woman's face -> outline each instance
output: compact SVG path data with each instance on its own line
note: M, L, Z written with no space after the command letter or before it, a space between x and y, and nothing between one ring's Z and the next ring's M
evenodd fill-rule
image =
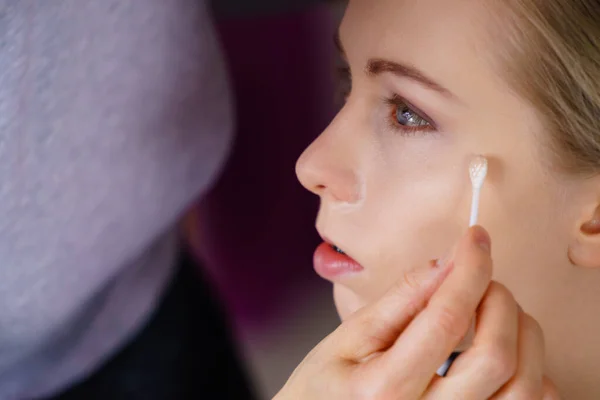
M585 274L569 264L567 249L581 212L583 197L580 185L571 178L562 178L552 169L546 147L546 134L532 107L516 95L495 71L490 61L494 53L493 39L485 27L497 22L483 2L476 0L351 0L340 28L340 42L351 73L352 87L345 105L329 126L298 160L297 173L302 184L322 199L316 226L323 238L338 246L365 269L332 277L337 308L342 318L376 299L407 271L444 256L467 228L471 196L468 165L473 155L482 154L489 159L489 171L482 193L479 223L489 230L492 240L495 279L507 285L524 308L538 319L545 328L549 345L577 336L567 325L585 320L580 311L574 312L575 302L586 284Z

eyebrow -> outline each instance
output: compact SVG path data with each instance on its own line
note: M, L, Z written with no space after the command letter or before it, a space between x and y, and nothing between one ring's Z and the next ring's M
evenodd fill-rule
M368 59L365 71L369 77L375 77L384 73L391 73L397 76L413 80L430 89L436 91L449 98L456 98L456 96L449 90L432 79L428 77L418 69L412 66L392 61L379 58ZM334 36L334 42L335 46L343 58L346 58L346 54L340 38L339 31Z
M438 92L444 95L444 96L453 98L455 97L450 91L422 73L421 71L414 67L383 59L370 59L367 63L366 69L365 69L368 76L373 77L389 72L397 76L411 79L430 89Z

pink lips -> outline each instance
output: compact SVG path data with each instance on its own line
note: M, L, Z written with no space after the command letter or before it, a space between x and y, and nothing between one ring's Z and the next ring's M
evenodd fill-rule
M324 242L318 246L314 254L313 260L315 271L323 278L329 280L333 280L342 276L362 271L363 267L347 255L337 251L328 243Z

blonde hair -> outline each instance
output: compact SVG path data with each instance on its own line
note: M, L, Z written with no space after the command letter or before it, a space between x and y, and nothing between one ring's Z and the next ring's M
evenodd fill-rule
M509 46L502 54L508 56L501 64L513 89L533 104L540 114L552 139L550 143L562 169L572 173L600 173L600 0L488 0L504 8L503 14L509 13L508 24L501 27L504 37L508 31L509 40L504 43Z

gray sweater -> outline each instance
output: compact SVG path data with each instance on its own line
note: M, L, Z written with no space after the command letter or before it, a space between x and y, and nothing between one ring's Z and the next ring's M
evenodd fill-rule
M0 399L27 398L51 394L84 377L120 347L141 327L172 273L177 246L172 230L186 207L207 188L220 169L229 145L232 120L223 65L203 0L0 0Z

